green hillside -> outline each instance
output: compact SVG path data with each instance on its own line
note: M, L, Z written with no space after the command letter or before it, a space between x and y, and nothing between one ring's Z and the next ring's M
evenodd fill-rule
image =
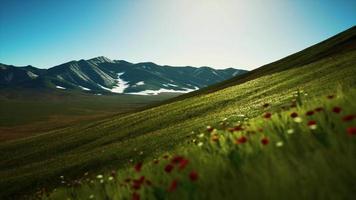
M226 82L222 85L216 85L217 91L188 98L121 117L120 116L87 124L69 127L31 138L0 144L0 149L2 153L0 157L0 188L7 188L1 191L1 195L8 197L14 194L26 191L31 191L37 187L45 185L49 187L59 184L58 177L64 175L68 177L77 177L87 171L121 168L143 159L152 157L185 145L187 140L205 129L207 125L216 126L222 119L227 118L232 121L239 120L239 115L244 114L249 118L253 118L262 114L261 106L267 102L273 105L272 110L276 109L290 101L293 92L300 90L307 92L309 98L324 96L338 92L350 93L350 89L356 86L356 74L355 27L336 37L286 58ZM318 52L329 52L312 54L310 49L318 49ZM344 38L342 41L335 38Z

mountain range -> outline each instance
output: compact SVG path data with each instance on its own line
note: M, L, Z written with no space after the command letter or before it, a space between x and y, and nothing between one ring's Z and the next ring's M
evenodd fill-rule
M160 93L185 93L197 90L247 72L244 70L231 68L223 69L214 69L210 67L193 67L189 66L183 67L162 66L151 62L144 62L135 64L122 60L111 60L102 56L86 60L72 61L52 67L48 69L40 69L32 66L18 67L10 65L0 64L0 88L46 88L58 90L76 90L97 95L114 93L123 94L150 95L156 95Z

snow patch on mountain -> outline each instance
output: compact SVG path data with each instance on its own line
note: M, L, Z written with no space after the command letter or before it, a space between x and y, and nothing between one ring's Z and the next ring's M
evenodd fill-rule
M82 89L88 91L92 90L90 89L82 86L78 86Z
M141 95L157 95L161 93L186 93L194 91L200 88L196 87L194 89L184 88L182 89L184 90L178 90L168 89L162 88L158 90L146 90L138 92L134 92L128 93L126 94Z
M144 81L139 81L141 82L137 82L135 85L139 86L140 85L144 85L145 84Z
M163 86L168 87L172 86L173 87L178 87L180 86L173 84L169 83L167 84L162 84Z
M107 90L114 93L124 93L124 90L129 87L129 83L124 80L120 78L124 73L124 72L121 73L117 73L117 79L115 79L116 85L114 85L112 89L105 87L99 84L97 85L100 87L105 90Z
M67 89L65 88L60 86L56 86L57 89Z
M116 82L117 82L116 85L110 90L114 93L124 93L124 90L129 87L129 86L128 82L127 82L121 78L120 77L125 73L123 72L121 73L117 73L117 77Z

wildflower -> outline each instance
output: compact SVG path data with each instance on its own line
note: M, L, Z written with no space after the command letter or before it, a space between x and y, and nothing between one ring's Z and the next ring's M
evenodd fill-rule
M103 177L104 176L100 174L95 177L98 179L102 179Z
M266 108L271 104L267 103L266 103L262 106L265 108Z
M294 120L296 123L301 123L303 121L302 118L298 117L295 117Z
M180 163L184 158L183 156L175 156L171 161L171 163L176 164Z
M245 129L241 126L243 125L239 125L237 126L236 126L232 129L235 131L241 131Z
M237 138L235 142L237 143L235 144L242 144L246 142L247 142L247 138L244 136L240 136L242 137Z
M308 125L310 129L315 130L317 128L316 121L312 120L310 120L307 125Z
M203 138L204 137L204 133L202 133L198 135L199 138Z
M350 136L355 135L356 135L356 127L350 127L346 129L348 130L347 131Z
M281 147L285 144L281 141L280 141L276 143L276 147Z
M181 160L181 162L179 164L179 170L182 170L188 165L189 161L190 160L185 159Z
M200 147L203 146L203 142L199 142L197 145Z
M320 112L324 110L322 107L318 107L313 110L316 112Z
M108 181L112 181L114 179L111 175L108 179Z
M168 189L169 192L171 192L175 191L178 185L178 179L177 181L176 179L172 181Z
M102 179L100 179L100 183L104 183L104 180Z
M169 173L173 170L174 166L171 164L169 164L165 166L164 171L168 173Z
M340 113L342 109L340 108L342 107L339 107L335 106L334 108L333 106L332 112L336 113Z
M211 126L207 126L207 128L206 128L208 132L211 132L215 129Z
M60 175L60 179L64 179L64 178L63 174L61 177Z
M142 168L143 164L144 163L140 162L138 163L134 166L134 170L137 172L140 172Z
M287 132L287 134L293 134L294 133L294 129L288 129Z
M270 144L269 143L269 139L266 137L265 137L261 139L261 143L264 145Z
M307 111L306 114L308 116L312 116L314 113L314 111Z
M130 159L129 162L132 163L133 163L133 159Z
M349 121L351 121L356 118L356 115L347 115L342 118L342 119L344 122Z
M89 197L89 199L94 199L94 195L92 193Z
M189 173L189 177L191 181L196 181L198 178L198 173L196 171L192 171Z
M289 115L293 118L299 117L297 116L299 115L295 112L294 112Z
M336 96L332 95L328 95L327 97L328 99L332 99Z
M271 118L271 116L272 114L268 112L266 113L265 113L263 117L267 119Z
M139 155L143 155L143 151L141 151L140 150Z
M133 180L132 187L133 189L138 190L140 189L142 184L144 183L145 177L143 176L142 175L139 179Z
M138 193L134 192L132 195L132 200L140 200L140 195Z

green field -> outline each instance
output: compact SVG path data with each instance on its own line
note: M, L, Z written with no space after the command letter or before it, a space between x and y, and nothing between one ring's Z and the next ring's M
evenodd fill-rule
M165 99L177 96L173 94L167 94L155 96L119 95L105 95L99 96L88 94L69 92L54 92L18 91L16 89L16 93L9 91L0 91L0 108L1 112L0 119L0 141L22 138L38 134L52 130L80 123L84 123L113 116L126 114L141 109L150 104L155 104Z
M19 194L44 187L51 191L61 185L60 176L64 176L66 181L82 177L84 173L89 171L90 180L100 173L104 173L113 169L119 169L119 178L131 174L126 172L133 164L143 160L148 161L169 152L177 152L191 159L191 165L199 174L199 180L192 184L187 180L172 194L161 188L141 191L140 196L175 199L190 198L194 199L221 198L243 199L263 197L269 199L293 196L300 199L322 199L333 198L350 199L355 193L354 183L355 172L350 169L355 163L355 137L346 137L346 125L338 123L339 118L329 111L333 106L340 105L343 109L342 115L353 114L356 106L354 102L356 81L356 29L352 28L339 36L304 51L202 91L180 97L169 103L123 116L118 116L49 132L35 137L0 144L0 178L0 188L7 188L0 193L5 198L17 198ZM284 149L270 147L265 151L261 146L258 137L236 151L236 145L226 144L214 147L215 143L207 145L209 149L202 150L194 145L186 143L205 131L206 126L218 127L225 117L231 123L239 123L242 114L251 120L251 126L256 126L262 123L269 131L268 136L272 143L283 139L282 133L286 131L290 123L287 117L289 113L285 110L281 115L277 114L282 106L290 106L290 101L295 98L299 105L296 111L302 113L319 105L329 112L315 118L320 126L314 136L305 125L292 125L294 129L299 130L294 139L286 139ZM70 189L60 188L53 193L52 199L63 199L63 195L80 199L89 198L91 193L99 200L107 184L94 183L94 187L87 183ZM151 166L143 169L152 180L165 185L170 179L163 176L162 170L158 171ZM133 191L127 188L111 190L105 193L116 198L131 197ZM268 111L274 113L270 123L264 123L260 116L267 111L261 108L266 102L272 105ZM325 96L333 94L338 96L333 102L326 102ZM303 98L295 95L295 91L304 91ZM218 134L225 135L229 134L222 130ZM352 121L347 126L354 126L356 122ZM294 181L299 177L302 181ZM320 136L324 133L328 136ZM335 189L333 194L331 187Z

